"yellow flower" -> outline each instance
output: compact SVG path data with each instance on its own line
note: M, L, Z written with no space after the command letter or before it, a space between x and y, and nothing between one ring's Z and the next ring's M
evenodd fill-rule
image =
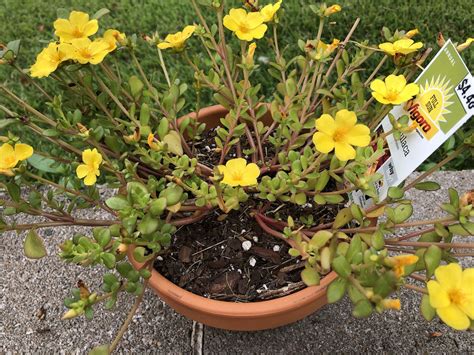
M401 303L399 299L385 299L381 301L382 305L383 309L400 310L401 308Z
M225 166L220 164L218 167L219 173L224 176L222 183L226 184L233 187L238 186L249 186L257 184L257 179L260 174L260 170L258 166L253 163L247 164L246 160L242 158L236 158L228 161Z
M105 57L109 52L109 43L102 39L97 39L93 41L87 38L83 38L81 39L76 39L71 41L72 51L72 59L76 60L81 64L85 64L89 63L94 65L98 64L103 61Z
M336 50L340 42L338 39L333 39L333 42L331 44L327 44L320 40L317 42L314 40L307 41L306 45L305 50L313 60L317 60L316 61L327 58Z
M108 43L109 46L108 51L110 52L116 49L117 47L117 42L124 45L126 37L124 33L119 32L118 30L113 29L109 29L107 30L106 30L103 36L103 40Z
M373 90L372 95L376 100L383 104L390 104L397 105L407 101L419 93L419 87L416 83L411 83L407 85L405 77L402 75L397 76L392 74L385 78L385 82L379 79L372 81L370 88Z
M413 37L418 34L419 34L419 30L416 28L414 29L409 31L405 34L405 38L411 39Z
M401 54L404 55L414 52L423 47L423 43L419 42L414 43L413 39L406 38L398 40L393 43L388 42L379 44L379 48L389 55Z
M254 12L248 13L243 9L231 9L228 15L224 16L223 22L224 26L231 31L241 40L247 41L251 41L255 39L261 39L264 35L267 29L267 25L264 24L264 19L263 15L259 12Z
M328 153L335 149L335 154L338 159L342 161L346 161L355 158L356 152L352 146L365 147L370 143L370 131L368 127L362 124L357 124L357 118L354 112L344 109L337 112L334 120L330 114L323 114L320 118L316 120L316 127L318 131L313 136L313 141L318 151L322 153Z
M470 46L473 41L474 43L474 38L468 38L464 43L460 44L456 47L457 51L460 52L466 49Z
M427 285L430 303L432 307L436 309L437 314L441 320L451 327L457 330L465 330L469 328L471 321L469 320L474 320L474 268L468 268L463 271L460 265L455 263L447 265L439 266L435 271L436 280L430 280Z
M273 20L275 15L280 8L282 3L282 0L281 0L274 4L269 4L263 7L260 11L260 13L263 17L263 21L265 22L269 22Z
M79 165L76 170L77 177L84 180L84 185L90 186L95 184L98 176L100 176L100 170L99 168L102 162L102 157L95 147L93 150L89 149L85 150L82 154L82 159L84 164Z
M147 142L149 146L152 150L159 150L159 146L158 145L155 141L155 137L153 133L149 133L147 140Z
M39 78L48 76L56 70L60 63L69 59L71 54L70 45L63 43L59 44L52 42L37 55L36 62L31 66L30 71L30 76Z
M13 176L14 174L12 170L19 162L27 159L33 155L33 149L30 145L18 143L17 145L16 143L14 149L10 144L6 143L0 146L0 174L9 176Z
M82 38L86 38L94 34L98 31L98 21L95 19L89 21L89 16L87 13L76 11L72 11L69 16L69 20L63 19L58 19L54 22L55 34L59 37L61 41L70 41L74 39Z
M326 9L325 13L324 11L324 16L328 17L329 16L336 13L341 11L341 6L337 4L335 4Z
M189 25L191 26L186 26L183 30L173 34L168 34L165 39L165 41L158 44L158 49L164 49L173 48L178 51L183 49L185 44L186 40L190 38L194 32L197 26Z
M393 270L398 279L400 278L404 275L405 271L404 267L407 266L412 265L418 262L418 256L410 254L405 254L407 255L398 255L391 258L391 260L393 263Z

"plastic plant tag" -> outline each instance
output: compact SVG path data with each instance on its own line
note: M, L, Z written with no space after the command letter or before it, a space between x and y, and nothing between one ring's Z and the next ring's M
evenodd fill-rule
M379 201L385 199L389 188L400 184L443 143L474 114L474 80L468 69L450 39L436 55L415 81L420 87L420 92L416 98L393 108L391 113L397 120L404 115L408 115L410 122L417 128L409 133L402 133L398 141L392 134L386 138L388 147L386 154L379 159L374 170L384 176L375 185ZM351 195L351 199L361 207L366 208L374 204L373 199L367 196L360 190L356 190ZM387 115L377 129L379 133L388 132L392 129L392 125Z

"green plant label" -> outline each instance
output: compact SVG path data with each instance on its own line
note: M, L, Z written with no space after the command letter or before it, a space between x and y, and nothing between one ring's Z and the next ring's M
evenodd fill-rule
M474 115L474 82L473 77L454 46L449 39L415 81L420 87L420 93L411 100L394 108L391 113L397 120L404 115L408 115L410 123L416 128L409 133L402 133L399 140L392 135L387 137L388 148L385 155L378 160L374 170L383 175L382 179L374 184L380 201L385 199L389 188L400 184L459 128ZM354 202L365 208L373 204L373 200L359 190L354 192L351 196ZM377 129L380 133L392 130L392 125L387 115Z

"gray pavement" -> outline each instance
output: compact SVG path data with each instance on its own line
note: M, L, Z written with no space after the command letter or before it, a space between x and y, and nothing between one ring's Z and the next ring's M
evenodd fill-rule
M474 352L474 337L472 333L453 331L438 321L426 323L419 314L419 296L409 291L401 291L402 311L374 315L367 319L354 319L351 315L350 305L347 299L335 305L328 305L316 313L297 323L277 329L250 333L242 332L231 332L204 327L202 337L192 337L193 323L170 309L154 294L148 290L138 311L118 350L124 352L142 353L146 351L161 353L190 353L202 346L203 353L287 353L343 351L365 352L369 351L410 352ZM61 322L60 317L65 310L62 301L80 278L93 288L100 285L102 273L100 269L86 268L64 264L56 255L58 244L80 228L63 228L41 231L45 239L50 256L37 261L30 261L23 257L22 250L23 235L19 236L13 233L6 234L0 237L1 259L2 263L0 281L0 352L84 353L95 345L111 342L131 306L130 297L123 295L114 311L106 311L98 308L93 322L82 318ZM447 199L446 187L453 186L463 192L474 188L474 171L436 173L432 179L442 184L442 190L431 193L412 191L411 195L415 200L415 218L431 218L442 213L437 205ZM42 321L38 317L38 310L45 308L46 316ZM468 258L462 264L474 266L474 258ZM16 222L26 223L32 221L31 217L23 217ZM95 211L85 211L84 215L93 216Z

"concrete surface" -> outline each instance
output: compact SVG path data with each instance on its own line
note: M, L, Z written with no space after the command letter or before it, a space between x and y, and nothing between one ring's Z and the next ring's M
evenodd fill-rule
M273 330L249 333L239 332L230 332L204 327L202 337L196 331L193 337L193 323L176 313L161 302L158 297L148 290L138 311L118 350L124 352L142 353L146 351L160 353L200 353L200 347L203 353L259 353L263 354L342 351L369 352L377 351L402 352L474 352L474 337L472 333L453 331L438 321L426 323L419 314L419 296L407 290L401 292L402 311L374 315L367 319L354 319L351 315L350 302L346 299L336 305L328 305L318 312L295 324ZM98 308L94 320L90 322L82 318L61 322L60 317L65 310L62 301L80 278L93 288L100 286L102 270L63 264L56 255L58 244L81 228L63 228L42 231L50 256L38 261L29 261L22 256L22 237L11 233L1 235L0 244L2 267L0 279L0 352L84 353L93 346L111 342L131 306L128 297L124 295L120 300L118 309L110 312ZM410 195L415 201L415 218L432 218L443 213L435 206L447 200L446 187L453 186L462 192L473 188L474 171L438 172L430 179L442 183L443 189L435 192L412 191ZM37 315L42 306L46 311L46 317L41 321ZM473 258L464 258L463 265L473 267ZM22 223L32 222L31 216L16 221ZM93 216L95 211L84 211L83 215Z

